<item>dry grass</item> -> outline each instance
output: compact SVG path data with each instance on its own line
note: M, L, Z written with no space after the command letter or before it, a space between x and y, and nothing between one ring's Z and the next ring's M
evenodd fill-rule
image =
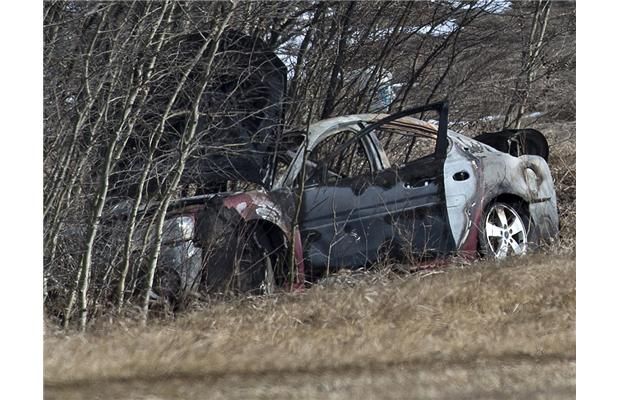
M573 398L575 388L575 262L573 256L530 256L501 264L483 263L450 268L436 274L420 273L412 275L365 274L314 286L303 293L283 294L272 297L246 299L216 304L207 309L194 311L174 321L162 322L144 329L127 322L123 325L105 326L84 336L48 332L45 341L45 389L47 398L151 398L372 398L524 398Z

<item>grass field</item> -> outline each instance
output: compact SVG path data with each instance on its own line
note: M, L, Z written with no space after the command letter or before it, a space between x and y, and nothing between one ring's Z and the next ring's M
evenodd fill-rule
M47 331L45 343L45 397L51 399L146 399L253 398L276 399L302 398L331 399L357 398L494 399L566 399L575 397L575 262L572 256L537 256L515 259L500 264L483 262L406 275L384 272L342 275L299 293L244 299L216 304L189 313L174 321L162 321L143 329L130 322L101 327L85 335L69 335Z

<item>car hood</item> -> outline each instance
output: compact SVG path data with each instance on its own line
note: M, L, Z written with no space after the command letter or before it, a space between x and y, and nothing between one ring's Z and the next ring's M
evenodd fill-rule
M222 36L214 63L227 66L216 70L218 74L211 80L201 102L202 114L198 121L198 131L210 131L202 138L198 147L187 162L184 175L188 177L187 182L200 182L208 186L198 194L220 191L227 181L241 181L257 183L269 189L272 180L275 150L281 139L284 119L287 78L285 65L268 45L260 39L229 29ZM195 48L203 45L206 35L194 34L179 39L179 46L190 55L195 53ZM182 117L170 122L171 132L182 132L188 122ZM209 72L197 68L195 80L199 81L201 74ZM206 65L210 60L203 60Z

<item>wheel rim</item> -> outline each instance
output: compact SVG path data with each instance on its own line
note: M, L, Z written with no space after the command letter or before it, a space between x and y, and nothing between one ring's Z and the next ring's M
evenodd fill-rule
M487 243L496 258L501 259L505 258L510 255L522 255L526 253L527 247L527 235L523 221L517 212L512 208L506 205L495 203L487 215L485 223L485 231Z

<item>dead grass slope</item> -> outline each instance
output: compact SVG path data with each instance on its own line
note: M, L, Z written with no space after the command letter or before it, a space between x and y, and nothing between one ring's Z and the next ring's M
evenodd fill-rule
M516 259L500 264L484 263L452 268L436 274L420 273L414 275L372 274L316 286L304 292L222 303L190 313L175 321L162 322L147 328L139 328L130 321L84 335L48 334L45 339L45 392L47 398L258 398L477 398L573 398L575 385L575 262L572 256L539 256Z

